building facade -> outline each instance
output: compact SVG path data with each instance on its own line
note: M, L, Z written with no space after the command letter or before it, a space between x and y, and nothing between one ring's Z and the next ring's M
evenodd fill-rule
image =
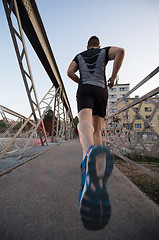
M125 132L125 135L131 128L137 135L141 135L144 137L150 137L155 135L156 137L159 133L159 95L154 96L156 97L149 98L142 102L127 110L125 114L120 114L120 123L122 124L123 132ZM115 102L126 94L130 91L130 84L118 84L118 80L119 78L117 76L116 83L111 89L108 89L109 94L108 101L108 105L107 109L109 109ZM140 97L138 96L134 96L136 97L131 99L129 95L128 97L108 111L107 116L109 116L117 112L121 109L128 105L138 98Z
M123 131L126 133L131 126L137 134L138 135L143 134L143 137L150 137L155 135L155 131L158 135L159 133L159 96L154 96L156 97L146 99L146 100L142 102L127 110L126 117L127 121L123 124ZM133 102L136 98L126 98L126 99L118 104L117 109L118 110L119 110ZM122 115L120 115L120 118L122 118ZM123 119L120 120L123 121Z
M115 82L117 83L113 86L114 87L110 89L109 87L108 92L109 92L108 103L108 108L115 103L118 99L122 97L127 93L129 92L129 88L130 84L118 84L118 81ZM109 115L116 112L117 110L117 106L115 107L109 111L108 115Z

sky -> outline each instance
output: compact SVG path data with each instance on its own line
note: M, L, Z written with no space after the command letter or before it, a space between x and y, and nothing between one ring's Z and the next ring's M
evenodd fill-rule
M86 50L88 39L93 35L99 36L101 47L112 46L121 47L125 49L125 57L121 68L118 74L120 84L130 83L130 90L152 71L159 66L159 0L100 0L96 1L92 0L82 0L78 1L68 0L60 0L56 1L46 0L37 0L36 2L56 61L59 69L72 110L73 116L77 116L76 96L77 84L70 80L67 75L67 70L70 63L76 54ZM0 1L0 30L1 34L0 43L0 67L1 71L0 78L0 104L27 117L31 114L31 110L23 81L13 45L2 1ZM44 69L33 50L27 38L25 38L28 54L38 99L40 101L52 84ZM146 84L133 93L131 97L137 95L141 96L159 86L159 74L154 77ZM111 75L113 61L107 64L106 73L107 80Z

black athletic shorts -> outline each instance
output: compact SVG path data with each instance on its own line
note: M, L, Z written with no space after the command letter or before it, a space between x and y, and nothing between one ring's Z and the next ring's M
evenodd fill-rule
M83 109L87 108L91 108L93 111L93 115L97 115L103 118L104 118L106 114L106 110L108 97L108 92L107 88L104 88L92 85L86 84L79 84L76 97L77 99L77 104L78 112L79 112Z

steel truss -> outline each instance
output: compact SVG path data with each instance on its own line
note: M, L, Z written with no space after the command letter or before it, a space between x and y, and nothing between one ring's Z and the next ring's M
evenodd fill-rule
M12 0L10 1L10 5L6 2L8 1L3 0L4 7L6 14L10 31L15 49L19 65L23 79L28 97L32 111L35 123L38 124L38 118L42 117L38 101L34 82L32 74L28 56L25 42L24 37L21 21L17 4L17 0ZM46 133L43 121L42 121L41 125L42 124L44 135L44 140L39 130L38 131L42 146L46 142L47 146L48 145ZM12 22L13 7L14 9L18 26L19 29L16 29L16 27L13 21ZM36 107L38 111L38 115L35 111ZM20 42L21 44L18 43Z
M4 123L6 124L7 130L8 131L2 132L4 133L0 136L3 138L9 136L7 137L11 137L15 134L12 133L14 132L12 131L15 126L17 122L16 122L12 125L10 125L10 124L7 117L6 116L5 112L5 108L1 106L0 107L0 113Z
M103 141L105 145L109 145L112 149L114 151L117 153L121 152L122 153L138 152L138 153L159 158L159 132L156 131L152 123L154 117L159 108L159 97L156 97L159 92L159 86L153 90L139 98L135 100L123 108L119 110L105 119L103 131ZM140 82L122 98L118 100L115 104L111 106L108 110L109 111L119 104L121 101L126 100L129 95L141 86L159 72L159 67L158 67ZM142 105L145 100L149 100L154 106L153 110L150 115L148 119L146 119L142 116L140 112ZM136 119L140 119L143 123L143 129L140 133L140 136L134 128L134 124ZM130 109L134 112L134 116L130 123L128 116L128 112ZM152 133L153 137L144 139L144 134L148 131ZM126 127L128 131L124 132L124 127Z
M8 136L13 137L4 149L0 153L0 160L9 150L13 143L15 148L19 153L19 159L22 157L28 146L32 138L38 133L42 145L48 145L47 132L46 132L43 120L46 113L53 103L52 137L51 141L57 141L72 138L74 131L73 118L71 110L63 84L52 52L36 5L35 1L26 0L3 0L4 7L8 22L9 27L21 72L28 97L32 112L28 118L25 117L1 106L0 113L7 127L7 130L2 137ZM48 91L40 102L38 102L35 86L30 65L23 33L24 29L27 36L38 56L41 62L49 76L53 84L53 86ZM4 112L17 116L18 120L11 126L10 126ZM24 122L16 134L12 130L20 118ZM17 138L28 138L23 147L19 147ZM24 129L29 122L32 126L30 130L24 133ZM13 21L13 17L17 21ZM30 29L28 30L28 22Z
M1 134L1 138L12 137L13 137L15 133L14 134L15 129L14 131L15 126L21 122L21 123L25 123L23 122L27 119L26 117L11 110L5 107L0 105L0 113L3 121L6 125L6 129L4 130L3 128L3 134ZM9 121L6 115L7 114L11 115L17 118L16 122L15 119L11 124ZM30 123L31 125L33 121L29 121Z
M54 115L53 113L53 118L54 124L52 128L52 141L58 142L60 137L62 142L63 139L66 140L73 137L73 133L74 129L72 125L72 127L68 127L68 125L71 126L69 122L68 124L69 119L68 114L60 97L61 97L59 93L62 92L60 88L56 89L53 85L48 91L40 102L39 104L40 110L44 109L43 113L37 124L31 120L33 114L32 112L28 118L27 118L1 106L1 112L3 109L3 116L4 116L6 112L19 118L16 122L17 123L21 118L24 122L23 124L20 128L15 134L14 136L1 152L0 157L1 160L5 154L9 151L10 147L14 144L14 149L19 152L19 156L18 159L22 159L21 158L29 145L30 141L36 136L36 133L38 129L42 134L43 128L41 128L41 123L43 120L46 113L50 108L53 103ZM26 140L25 143L22 147L18 146L18 138L27 138L27 142ZM24 129L29 122L33 126L27 132L23 132ZM8 124L9 128L7 129L7 133L13 129L13 127L10 127L10 124ZM37 111L37 108L34 110ZM5 119L7 119L6 117L5 115Z
M54 102L53 120L52 125L52 141L57 142L58 142L58 139L61 138L65 140L72 138L73 138L74 130L73 124L70 120L70 115L69 111L66 111L66 109L64 106L63 102L62 89L60 89L56 95Z
M8 144L3 150L0 155L0 159L5 155L10 148L13 143L15 148L20 154L22 156L27 148L29 144L29 143L34 136L36 136L36 131L41 132L41 135L43 135L43 128L41 128L41 122L43 121L44 117L52 102L55 96L55 91L58 91L52 88L54 87L51 87L39 104L40 110L45 109L40 119L39 118L37 123L36 123L30 119L33 117L33 113L32 112L28 118L23 117L18 114L19 118L24 120L25 118L25 122L23 124L11 140ZM26 143L25 144L22 148L19 148L15 141L18 137L28 138ZM22 133L23 130L28 123L28 122L32 125L31 129L25 133ZM12 113L11 109L9 113L15 116L15 114L12 114ZM38 109L39 108L35 108L35 113ZM3 113L5 109L6 110L7 109L3 108ZM11 128L7 130L10 131ZM45 104L45 108L44 106ZM8 112L7 110L6 112Z

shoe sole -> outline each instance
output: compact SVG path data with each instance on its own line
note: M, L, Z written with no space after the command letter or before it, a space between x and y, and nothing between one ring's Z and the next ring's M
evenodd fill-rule
M111 207L107 190L107 181L113 169L113 156L109 149L105 147L101 146L96 146L92 148L88 156L86 171L86 179L81 199L80 208L81 219L83 224L86 229L91 230L98 230L104 228L108 224L111 214Z

